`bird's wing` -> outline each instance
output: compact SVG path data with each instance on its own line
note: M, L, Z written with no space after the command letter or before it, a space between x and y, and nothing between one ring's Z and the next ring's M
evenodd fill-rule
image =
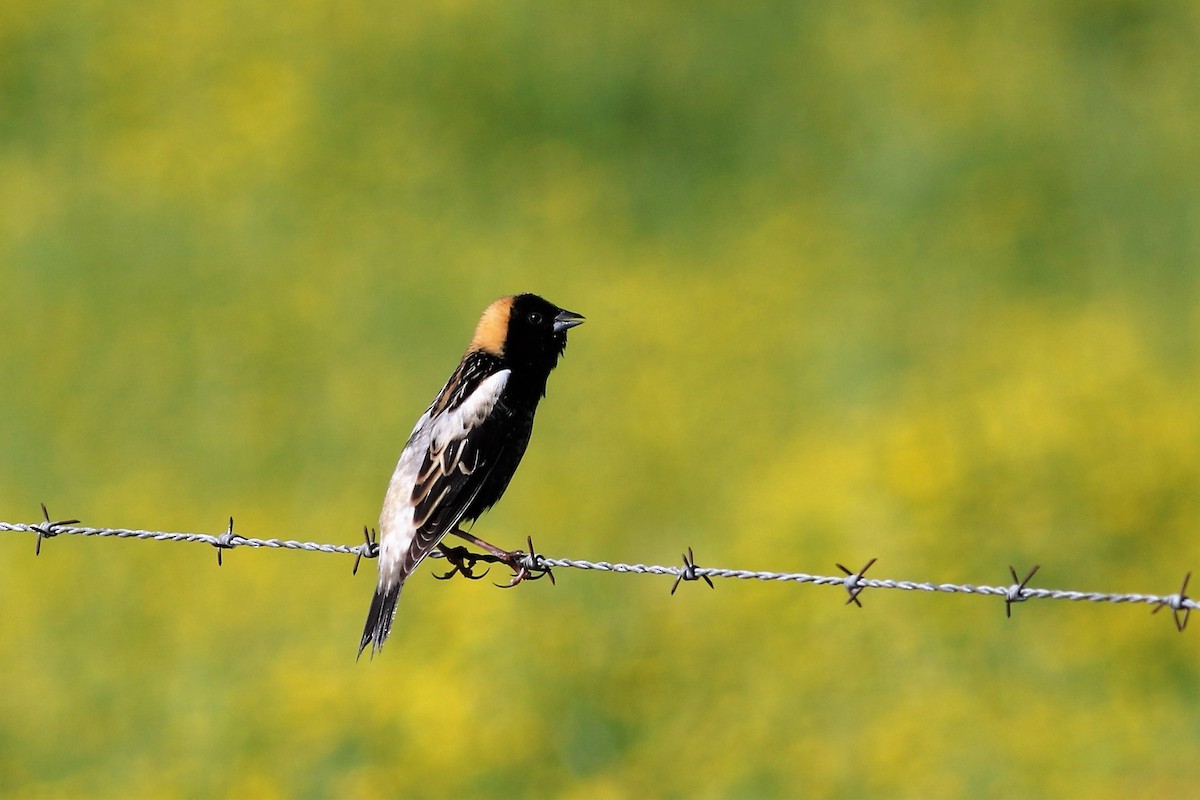
M496 424L487 424L511 374L507 369L488 375L473 374L470 366L465 363L448 384L432 407L427 423L430 429L427 449L415 479L412 496L414 537L402 559L401 574L406 576L436 546L442 537L456 526L484 484L499 455L495 450L503 445L503 439L496 435Z

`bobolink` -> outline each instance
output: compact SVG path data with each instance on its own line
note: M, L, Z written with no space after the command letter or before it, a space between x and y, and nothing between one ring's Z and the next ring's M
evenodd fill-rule
M531 293L499 298L485 309L462 360L431 405L417 422L401 454L389 484L379 520L380 539L378 581L359 648L359 656L370 643L373 654L381 649L389 633L399 595L406 579L447 534L456 534L501 556L511 555L459 529L463 521L474 521L501 498L527 447L538 403L545 394L548 376L565 350L567 330L583 322L584 317L558 307Z

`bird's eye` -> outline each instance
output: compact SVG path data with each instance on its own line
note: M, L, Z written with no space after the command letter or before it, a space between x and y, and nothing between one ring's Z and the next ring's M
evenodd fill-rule
M543 316L541 313L534 311L536 312L530 312L527 316L527 320L530 324L535 326L540 325L543 321Z

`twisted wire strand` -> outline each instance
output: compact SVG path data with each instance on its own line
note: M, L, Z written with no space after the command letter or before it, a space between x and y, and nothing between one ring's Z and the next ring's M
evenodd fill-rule
M253 538L229 533L219 535L185 532L167 532L136 529L84 527L51 523L28 524L0 522L0 531L28 532L38 534L44 539L60 535L74 535L88 537L110 537L162 541L199 542L226 549L244 546L254 548L274 548L355 555L361 554L367 557L374 557L374 553L365 553L366 543L355 546L290 540Z
M1143 604L1172 609L1177 627L1182 631L1191 610L1200 608L1200 602L1186 596L1187 578L1178 594L1118 593L1039 588L1026 586L1033 573L1023 581L1007 585L980 585L867 578L863 575L874 559L856 574L842 566L845 576L827 576L796 572L760 571L696 566L688 552L681 566L653 565L548 557L537 554L523 554L522 563L531 570L566 569L674 577L676 582L704 580L710 584L713 578L785 582L842 588L850 594L849 602L860 604L858 598L865 589L883 589L1003 597L1008 605L1033 599L1046 599L1118 604ZM70 522L53 522L46 520L35 524L0 522L0 531L33 533L38 536L39 551L42 540L62 535L202 543L224 550L240 547L269 548L352 555L358 558L376 558L379 546L369 538L359 545L332 544L288 539L247 537L234 533L232 518L228 530L220 535L192 532L172 532L137 529L84 527ZM496 561L495 557L481 554L479 561ZM430 554L437 559L445 556L439 550Z
M846 576L827 576L799 573L695 567L691 572L697 579L702 577L782 582L865 589L890 589L952 594L972 594L990 596L1009 597L1014 594L1014 586L981 585L926 582L859 577L851 584ZM1176 601L1180 608L1200 608L1200 601L1175 595L1093 592L1022 587L1019 598L1013 597L1013 602L1029 599L1048 599L1076 601L1143 604L1172 606ZM569 568L631 574L653 574L687 578L687 567L616 563L545 557L538 557L537 562L549 568Z

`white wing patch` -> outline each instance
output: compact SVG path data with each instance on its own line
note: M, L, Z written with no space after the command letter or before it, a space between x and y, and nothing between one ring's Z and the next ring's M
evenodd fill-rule
M462 438L489 415L500 397L511 374L510 370L504 369L480 382L477 388L455 409L445 412L433 423L430 442L431 450L440 451L453 441Z

